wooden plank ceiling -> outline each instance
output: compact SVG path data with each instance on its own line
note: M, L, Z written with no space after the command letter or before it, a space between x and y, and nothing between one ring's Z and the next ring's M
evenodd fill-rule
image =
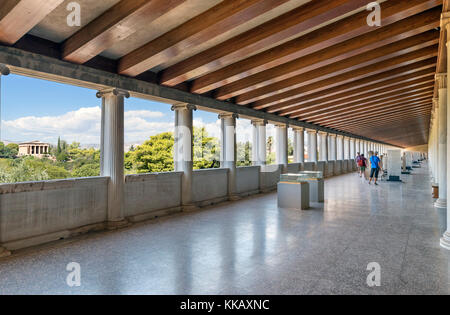
M380 1L382 21L380 27L367 25L367 0L140 0L104 1L103 6L98 1L80 0L82 12L99 12L71 31L64 23L66 1L58 0L26 0L3 0L0 6L0 43L31 51L56 56L69 62L82 64L231 102L252 108L405 147L427 143L430 115L435 82L436 67L444 62L438 61L442 0L394 0Z

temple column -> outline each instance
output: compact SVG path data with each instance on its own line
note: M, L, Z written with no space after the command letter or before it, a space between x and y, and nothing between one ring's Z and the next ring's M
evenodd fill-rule
M344 137L339 135L337 137L337 160L344 160Z
M445 108L450 102L450 94L447 90L447 74L450 70L450 25L448 16L450 13L447 12L443 14L443 18L441 21L441 29L445 27L447 38L446 37L447 67L447 73L442 75L438 75L439 88L439 98L444 97L445 93ZM443 248L450 250L450 212L448 207L447 210L447 227L446 231L441 239L440 243ZM450 137L448 134L450 128L446 128L446 157L450 154L447 150L450 150L450 144L447 146L447 142L450 141ZM447 168L447 162L446 160L445 168L445 172L446 180L450 177L450 167ZM446 115L445 120L447 124L450 116L450 111L449 112L446 107ZM450 185L446 184L446 190L450 189ZM438 122L441 122L440 117ZM441 99L439 102L441 106ZM441 89L442 91L442 97L441 94ZM441 189L440 186L439 193ZM448 196L446 194L445 198ZM441 194L439 197L441 198ZM441 109L440 112L441 115Z
M437 74L436 77L438 87L439 103L438 131L439 151L439 199L435 203L435 207L440 208L447 208L447 78L446 74Z
M317 131L315 130L309 130L307 131L308 137L308 161L311 162L316 162L318 161L317 146Z
M319 160L322 161L328 161L328 134L325 132L319 132L320 140L320 153Z
M9 75L10 71L8 67L6 65L0 64L0 99L1 97L1 86L2 76L7 75ZM2 245L0 242L0 257L5 257L10 255L11 253L6 248L2 247ZM2 225L0 223L0 236L1 234L1 227ZM0 141L1 139L1 128L0 130ZM1 116L0 118L1 120Z
M330 148L330 160L335 161L337 160L337 136L334 134L329 134Z
M233 113L226 113L218 115L221 122L221 167L229 169L228 178L228 193L230 200L234 200L239 199L236 193L236 162L237 158L236 137L236 120L238 117L238 115Z
M350 159L350 138L348 137L344 137L344 159L346 160Z
M294 127L293 132L294 130L294 163L304 163L304 128L298 127Z
M350 158L348 159L354 159L356 156L356 139L352 139L354 138L350 139Z
M103 139L102 164L103 162L101 176L105 176L109 177L108 190L108 210L107 214L108 228L115 228L128 224L124 217L124 189L125 185L124 168L124 98L130 96L128 92L120 89L110 88L98 92L97 97L102 98L104 105L104 121L102 121Z
M277 124L276 127L276 163L280 165L283 165L283 169L282 172L285 173L287 172L288 162L288 126L285 124Z
M267 146L266 133L266 129L267 121L259 119L257 120L252 120L253 130L253 138L252 157L253 165L263 166L266 165Z
M197 109L195 105L183 103L173 104L172 109L175 113L174 147L174 167L176 172L182 172L181 195L181 203L184 211L191 210L196 208L192 203L192 188L193 166L193 111Z

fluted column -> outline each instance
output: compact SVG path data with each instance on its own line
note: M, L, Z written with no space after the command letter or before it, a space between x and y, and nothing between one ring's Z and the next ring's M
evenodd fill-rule
M229 169L228 176L228 194L230 199L234 200L239 198L236 194L236 162L237 158L236 137L236 120L238 117L238 115L233 113L224 113L219 115L219 119L221 120L221 167Z
M439 100L438 132L439 150L439 199L435 203L435 207L442 208L447 208L447 78L446 74L437 74L436 78L438 86Z
M173 104L172 109L175 113L174 147L173 153L174 155L174 165L175 171L183 173L181 187L181 202L183 210L190 210L195 208L192 203L192 188L193 166L193 111L196 110L196 105L183 103Z
M283 165L283 173L287 173L288 159L288 126L285 124L278 124L274 127L276 127L276 163L280 165Z
M309 130L307 131L308 135L308 161L311 162L316 162L318 161L317 146L317 131L315 130Z
M328 161L328 133L324 132L319 132L320 138L320 153L319 160L322 161Z
M2 76L9 75L10 71L8 67L2 64L0 64L0 100L1 98L1 88ZM2 245L0 242L0 257L10 256L8 255L12 254L6 248L2 247ZM2 224L0 224L0 237L2 234L1 228ZM0 140L2 139L1 136L1 127L0 130ZM1 116L0 118L0 123L1 121ZM1 221L1 216L0 219Z
M329 135L330 147L330 160L335 161L337 160L337 137L335 134L331 134Z
M298 127L294 127L294 163L304 163L304 128Z
M450 22L450 13L447 12L443 14L441 22L441 29L445 28L446 34L447 75L443 76L438 76L439 86L439 98L441 98L441 91L442 89L442 94L446 94L446 115L445 119L446 123L450 118L450 112L447 108L448 104L450 104L450 94L447 90L447 76L450 70ZM450 250L450 212L448 207L447 210L447 227L446 231L441 239L440 245L444 248ZM447 150L450 150L450 144L447 146L447 142L450 141L450 136L447 136L450 128L446 128L446 157L450 154ZM446 181L450 176L450 167L447 169L447 160L445 165L446 171ZM446 190L450 189L450 185L446 184ZM445 90L443 85L445 82ZM440 115L442 110L439 110ZM439 117L439 124L441 121ZM441 106L441 101L439 101L439 102ZM440 186L439 190L440 192L441 188ZM441 194L439 197L441 198Z
M350 153L350 138L348 137L344 137L344 159L346 160L350 159L351 154Z
M124 189L125 185L124 176L124 98L130 96L128 92L120 89L113 88L100 91L97 93L97 97L102 98L102 108L103 112L102 129L102 145L101 160L102 164L101 169L101 176L107 176L110 178L108 186L108 208L107 219L109 228L115 228L127 223L124 217Z
M437 98L433 98L434 109L433 116L434 117L433 124L433 140L432 144L433 150L432 167L433 179L433 186L438 186L439 184L438 160L439 152L438 135L438 131L439 109L439 99Z
M267 144L266 135L266 129L267 121L263 120L252 120L253 130L253 138L252 157L253 165L257 165L261 166L266 165Z
M344 160L344 137L339 135L337 137L337 160Z
M351 146L349 147L351 148L350 151L350 158L348 159L354 159L356 156L356 139L352 139L354 138L350 139Z

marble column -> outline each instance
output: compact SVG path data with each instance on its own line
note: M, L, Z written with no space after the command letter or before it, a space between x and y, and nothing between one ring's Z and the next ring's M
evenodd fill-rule
M252 120L253 130L253 138L252 157L253 165L263 166L266 165L267 156L267 150L266 129L267 121L257 119L259 120Z
M348 137L344 137L344 159L346 160L350 159L351 154L350 153L350 138Z
M294 163L304 163L304 128L299 127L295 127L294 130Z
M328 134L325 132L319 132L320 138L320 153L319 160L322 161L328 161Z
M0 99L1 97L1 86L2 76L9 75L10 71L8 67L2 64L0 64ZM3 247L2 246L1 242L0 245L0 257L5 257L10 255L11 254L10 251ZM0 235L2 234L1 231L1 227L2 225L0 223ZM0 130L0 141L1 139L1 128ZM1 121L1 116L0 119Z
M114 88L110 88L98 92L97 97L102 99L104 106L102 116L104 116L103 126L101 128L103 131L103 151L101 152L102 158L101 176L106 176L110 178L108 186L108 212L107 214L108 228L115 228L128 224L124 217L124 190L125 186L124 167L124 98L127 98L131 95L126 91Z
M439 103L438 130L439 152L439 199L435 203L435 207L440 208L447 208L447 78L446 74L437 74L436 77L438 87Z
M434 151L433 160L433 174L434 172L433 181L433 185L435 186L439 186L439 171L438 167L439 146L438 134L439 116L439 99L434 97L433 101L435 105L434 112L434 116L433 135L434 133L433 140L433 149L434 147L433 153Z
M283 165L282 172L285 173L287 172L288 162L288 126L285 124L277 124L276 126L275 124L276 132L276 163L280 165Z
M337 137L337 160L344 160L344 137L339 135Z
M239 199L236 193L236 162L237 158L236 135L236 120L238 117L238 115L233 113L224 113L219 115L219 119L221 120L221 167L229 169L228 176L228 193L230 200L234 200Z
M350 151L350 159L354 159L356 156L356 139L350 139L350 145L351 143L350 148L351 148Z
M443 19L441 22L441 29L445 25L446 34L447 36L446 40L447 64L447 72L448 74L450 70L450 28L449 17L450 13L447 12L443 14ZM441 239L440 243L443 248L450 250L450 212L448 207L447 210L447 227L446 231ZM446 95L446 105L450 104L450 93L445 89L445 91L443 85L445 81L445 87L446 89L447 79L447 73L444 77L442 74L438 79L441 79L439 85L439 98L441 98L441 86L442 88L442 93ZM450 167L447 169L447 164L445 165L446 171L446 180L450 178ZM450 111L446 109L446 123L450 118ZM447 133L446 138L447 142L450 141L450 137L448 134L450 128L447 128ZM446 150L450 150L450 144L448 144L445 149L448 156L450 153ZM450 189L450 185L446 184L446 190Z
M329 135L330 147L330 160L332 161L336 161L337 159L337 137L335 134L331 134Z
M174 155L174 163L175 171L183 173L181 187L181 201L183 210L187 211L196 208L193 204L192 199L192 188L193 166L193 111L196 110L196 106L191 104L181 103L177 103L172 106L172 109L175 113L174 147L173 153Z
M307 131L308 135L308 161L311 162L316 162L318 161L317 146L317 131L315 130L309 130Z

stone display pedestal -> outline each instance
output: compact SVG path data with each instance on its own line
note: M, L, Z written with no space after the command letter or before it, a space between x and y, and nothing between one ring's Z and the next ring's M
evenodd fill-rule
M306 180L306 181L309 185L309 194L310 192L309 198L310 202L324 202L324 180L322 179L313 179L311 180Z
M292 182L278 182L278 207L283 208L288 208L292 209L305 210L309 208L310 198L310 188L308 183L306 182L290 183Z
M388 179L388 181L401 181L401 178L400 180L402 166L401 151L399 150L388 150L388 155L389 157L387 165Z

